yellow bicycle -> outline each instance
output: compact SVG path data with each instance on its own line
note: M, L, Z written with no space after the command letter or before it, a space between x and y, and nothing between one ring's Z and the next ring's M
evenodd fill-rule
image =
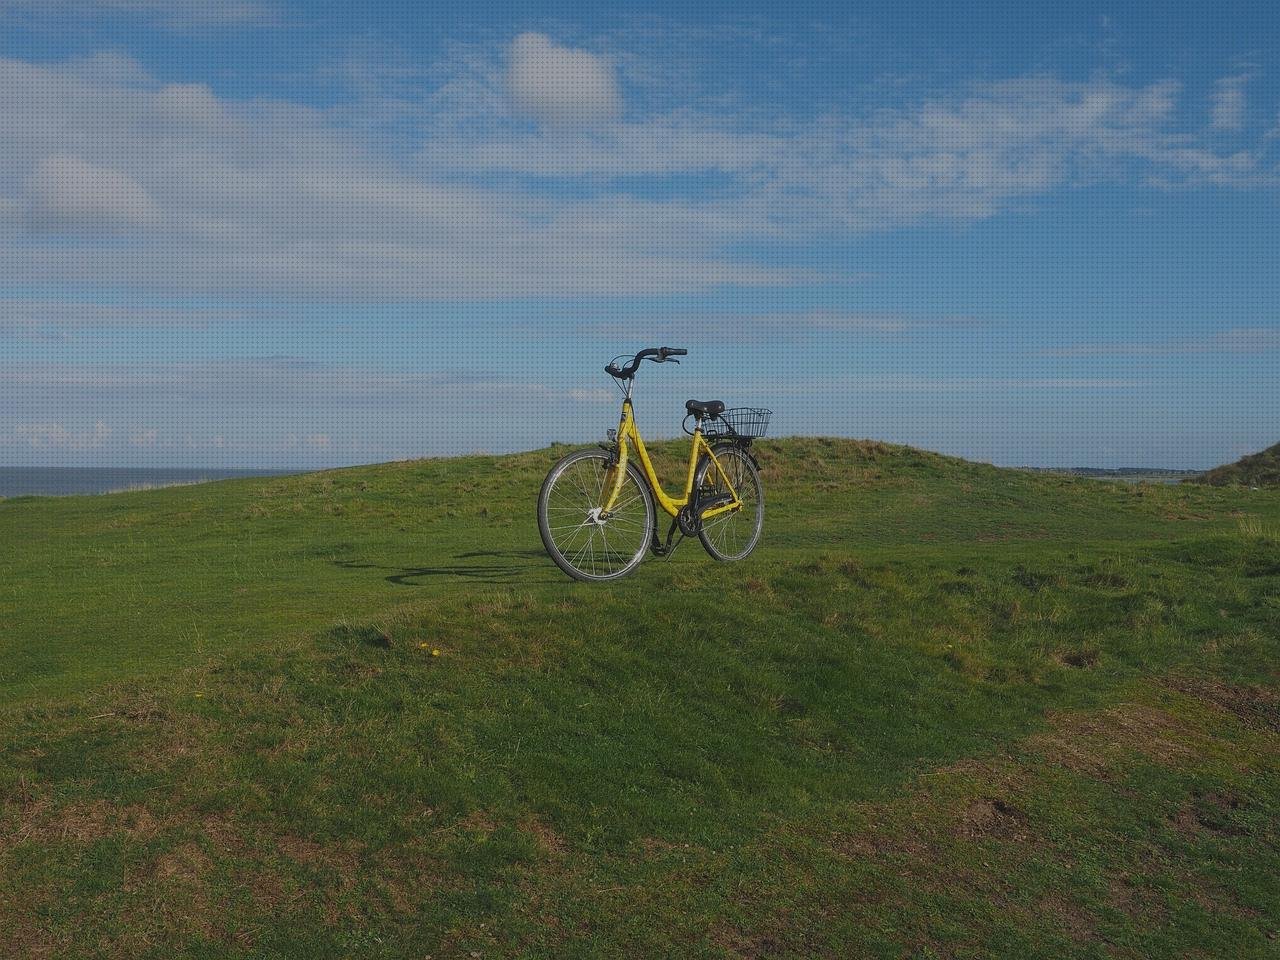
M670 497L661 486L635 421L632 400L635 376L643 361L678 363L688 350L665 347L642 350L620 368L616 357L605 369L624 392L619 427L600 448L574 452L555 464L541 487L537 508L540 534L551 559L568 575L582 581L603 581L623 577L635 569L650 549L656 556L670 556L680 542L673 537L697 536L708 553L718 561L736 561L747 557L757 545L763 528L764 496L757 462L751 450L752 441L766 433L772 412L759 408L727 408L722 401L686 401L685 431L692 438L684 491L680 498ZM657 535L656 505L673 518L664 543ZM639 466L630 456L633 447Z

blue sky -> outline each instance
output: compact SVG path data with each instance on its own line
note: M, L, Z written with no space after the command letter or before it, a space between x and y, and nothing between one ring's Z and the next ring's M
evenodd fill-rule
M701 6L620 3L589 13L568 4L478 5L424 12L421 3L275 0L0 0L0 464L160 464L316 466L592 440L614 423L616 395L601 366L614 355L662 343L691 349L685 365L647 368L636 392L642 425L654 437L676 433L683 398L699 395L773 407L779 431L883 438L1004 464L1210 466L1280 440L1280 16L1263 3L1133 4L869 3L834 13L827 4Z

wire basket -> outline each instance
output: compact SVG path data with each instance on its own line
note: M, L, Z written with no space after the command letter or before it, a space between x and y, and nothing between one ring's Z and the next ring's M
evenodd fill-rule
M704 424L704 434L709 437L762 438L766 435L772 414L771 410L763 408L745 407L728 408L713 419L709 418Z

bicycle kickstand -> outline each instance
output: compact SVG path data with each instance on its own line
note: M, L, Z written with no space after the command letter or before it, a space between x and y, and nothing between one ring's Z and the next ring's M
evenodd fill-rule
M679 525L677 518L673 520L667 534L665 544L660 542L656 530L654 530L651 549L656 556L669 560L679 546L685 538L683 534L673 543L674 536Z

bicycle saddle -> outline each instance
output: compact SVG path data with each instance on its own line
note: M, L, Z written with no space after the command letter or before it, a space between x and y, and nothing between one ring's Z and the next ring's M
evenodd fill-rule
M686 409L688 413L699 417L716 416L723 412L726 409L724 401L716 400L700 401L691 399L686 401Z

